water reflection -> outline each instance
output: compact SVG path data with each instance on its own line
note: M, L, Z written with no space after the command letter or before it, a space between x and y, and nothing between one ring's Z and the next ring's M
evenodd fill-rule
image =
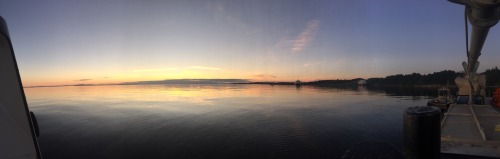
M368 88L371 92L372 91L384 92L386 95L391 96L428 96L433 97L437 96L437 93L438 87L370 87ZM450 90L453 94L457 92L458 88L454 87L450 87Z
M426 102L410 96L387 96L386 91L374 91L364 87L325 87L303 86L299 89L292 85L138 85L117 85L111 86L62 87L32 88L26 89L30 109L37 113L41 131L40 143L44 157L49 158L221 158L339 158L349 149L361 142L374 140L386 142L394 147L402 147L401 134L401 114L406 107L425 104Z

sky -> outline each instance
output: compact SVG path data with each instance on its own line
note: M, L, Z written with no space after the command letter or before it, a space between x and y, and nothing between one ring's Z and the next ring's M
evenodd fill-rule
M253 81L309 81L327 79L342 79L384 77L388 75L418 73L425 74L446 70L462 71L461 61L466 61L463 6L443 0L385 0L381 1L365 0L181 0L147 0L141 1L129 0L53 0L37 1L39 0L0 1L0 15L6 20L24 85L29 86L72 84L94 84L173 79L203 79L218 78L247 79ZM498 66L500 46L494 44L500 40L499 27L492 28L479 59L481 63L479 71Z

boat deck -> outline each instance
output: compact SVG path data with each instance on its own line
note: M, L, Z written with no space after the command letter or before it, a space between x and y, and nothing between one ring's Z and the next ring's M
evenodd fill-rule
M456 104L451 106L444 115L441 125L441 152L443 153L458 154L493 157L500 157L500 113L488 105L468 105Z

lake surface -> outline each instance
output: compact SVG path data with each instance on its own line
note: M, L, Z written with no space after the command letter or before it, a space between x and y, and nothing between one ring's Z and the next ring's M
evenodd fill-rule
M299 88L294 86L246 85L122 85L25 88L30 110L34 112L37 116L41 133L39 143L44 158L232 158L339 158L360 155L388 158L400 158L403 144L402 115L406 107L425 105L429 97L420 91L405 90L401 91L371 90L364 87L346 88L304 86Z

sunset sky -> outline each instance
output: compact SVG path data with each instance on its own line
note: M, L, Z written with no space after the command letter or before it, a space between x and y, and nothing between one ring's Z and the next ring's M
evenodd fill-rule
M0 1L0 14L7 22L24 85L29 86L45 85L114 83L134 81L197 78L225 78L248 79L254 81L293 81L297 79L305 81L325 79L342 79L380 77L395 74L419 73L424 74L445 70L462 71L461 62L466 60L463 7L444 0L229 0L147 0L143 1L95 0L66 0L30 1ZM498 65L500 60L500 45L496 45L500 39L499 25L491 29L480 59L480 72Z

